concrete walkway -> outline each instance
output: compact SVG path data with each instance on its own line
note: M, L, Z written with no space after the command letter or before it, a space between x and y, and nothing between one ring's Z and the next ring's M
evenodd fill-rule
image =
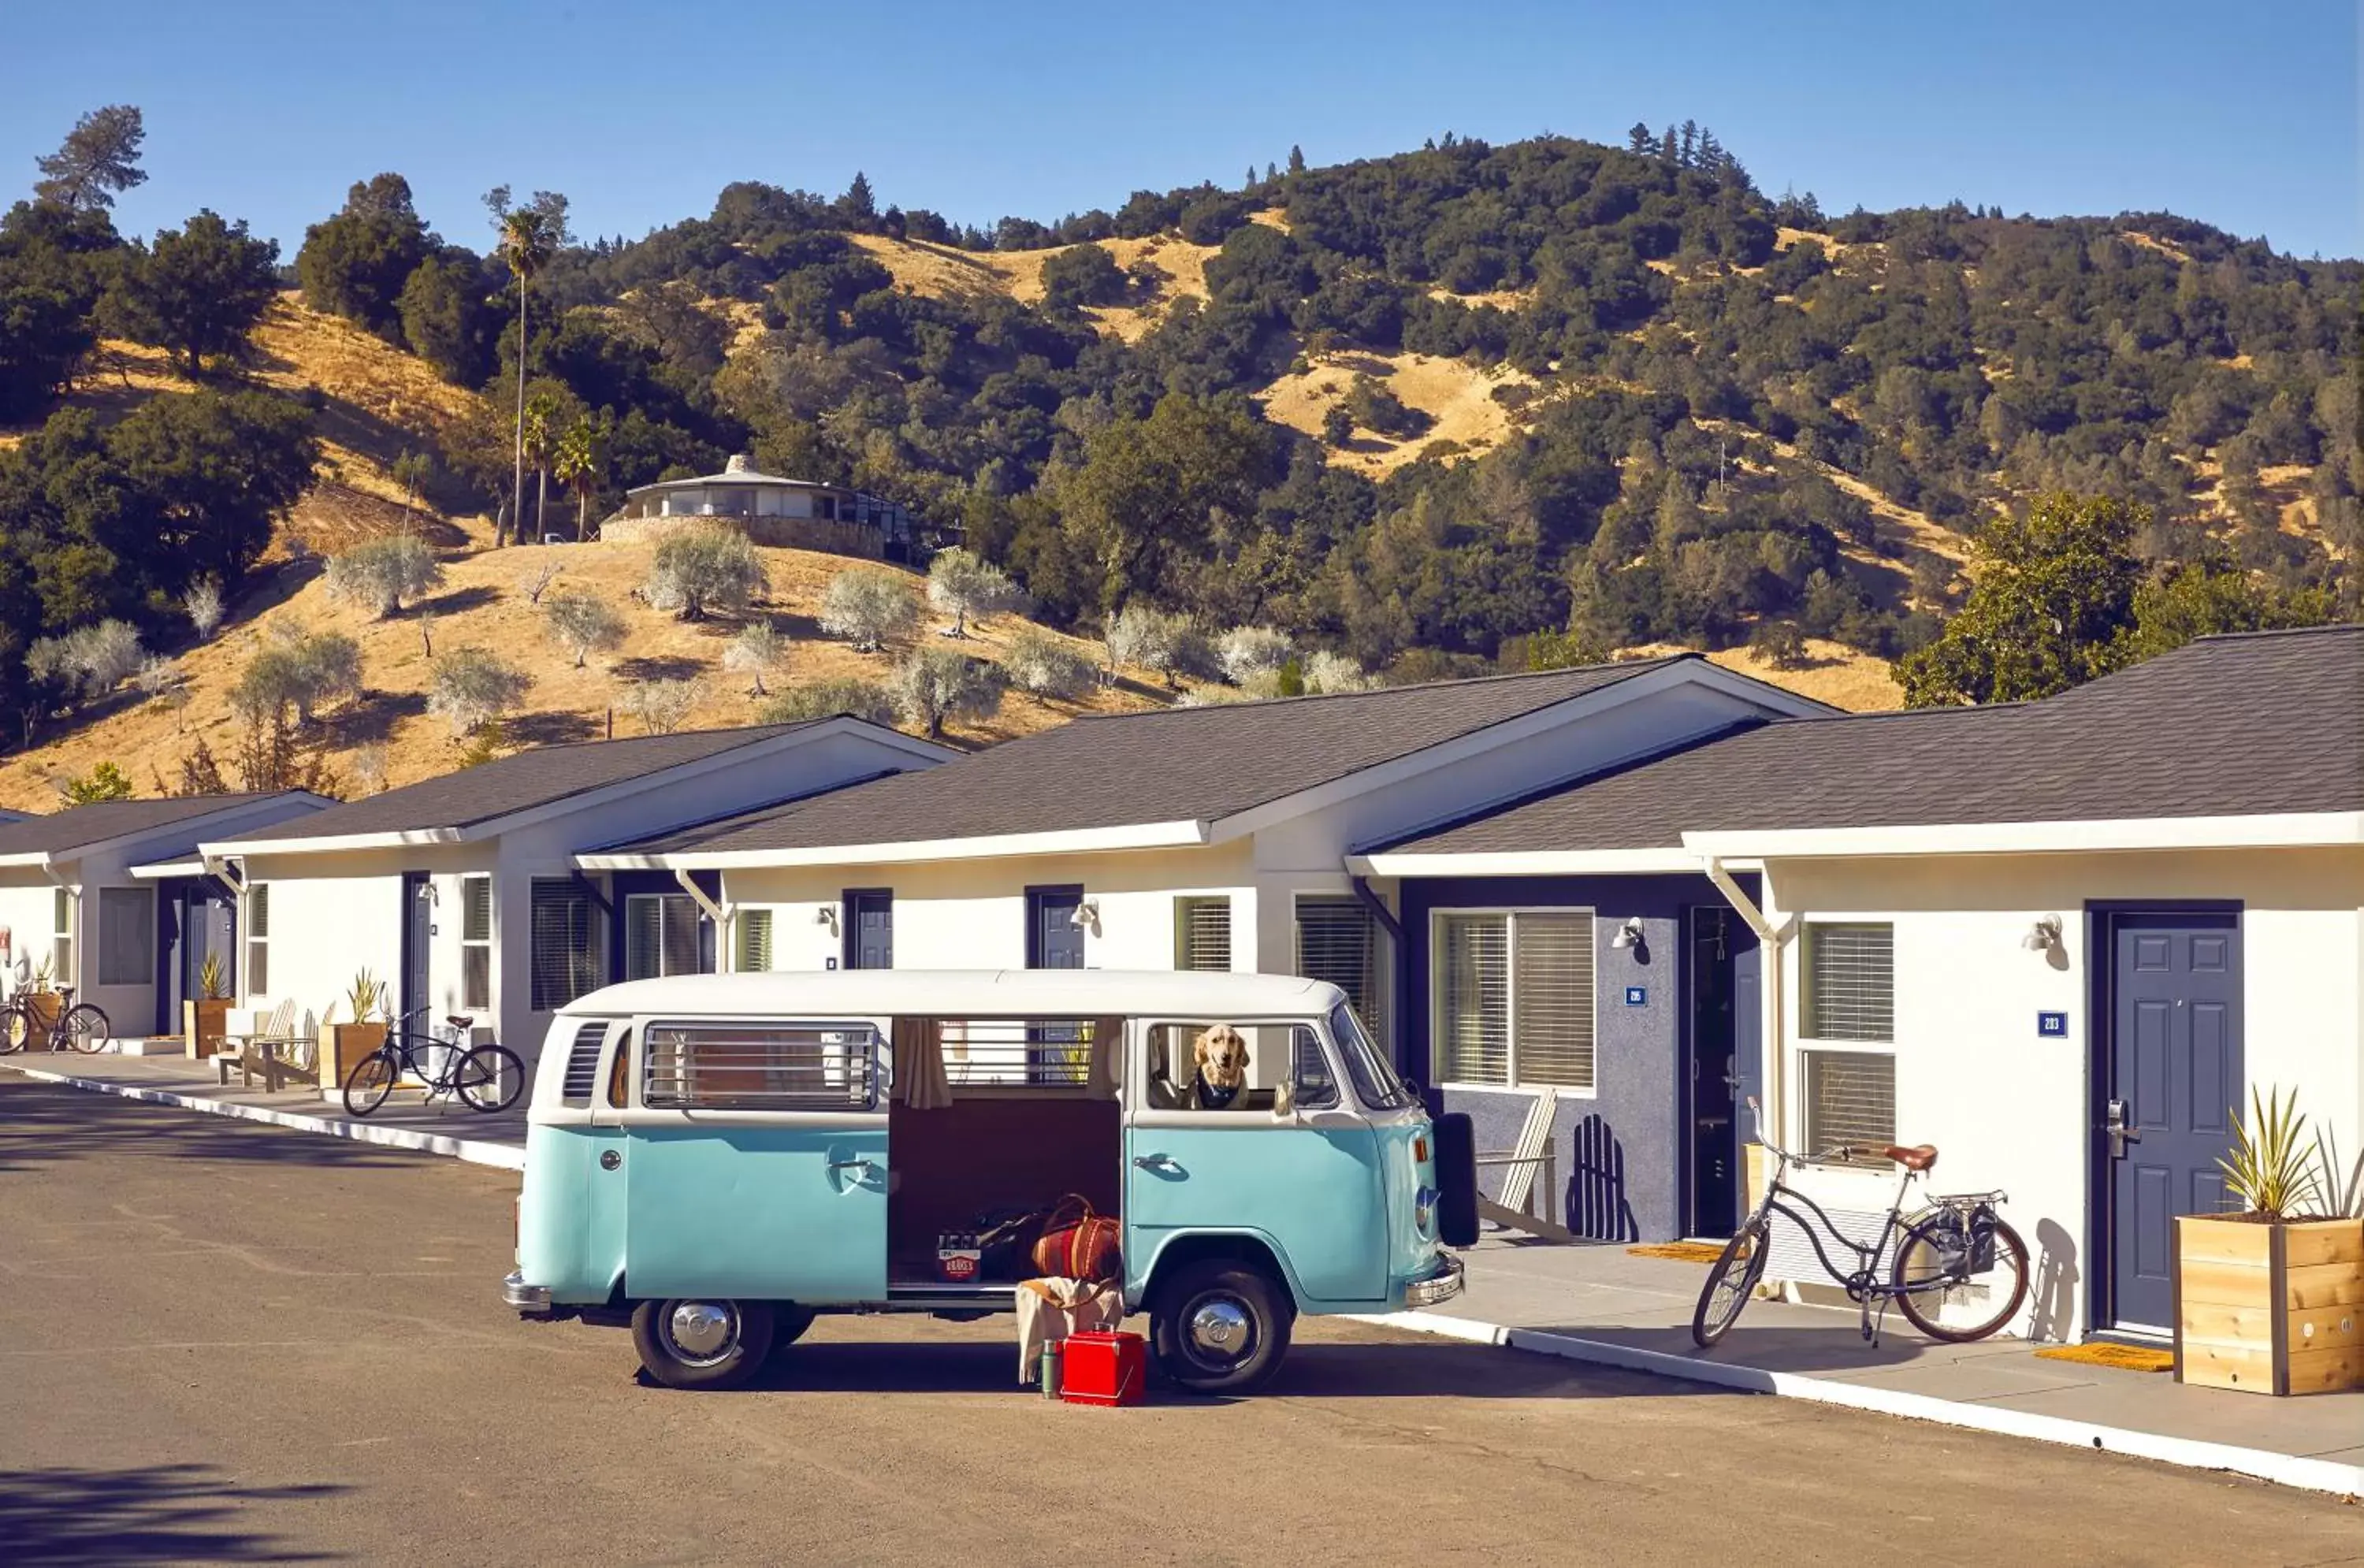
M2007 1338L1958 1346L1927 1341L1891 1311L1878 1347L1862 1341L1856 1311L1755 1300L1715 1350L1702 1352L1691 1341L1689 1323L1707 1273L1706 1264L1631 1255L1619 1244L1558 1246L1488 1239L1464 1255L1468 1286L1463 1296L1433 1312L1388 1315L1386 1321L1446 1334L1748 1388L2249 1473L2319 1490L2364 1495L2364 1393L2279 1398L2180 1385L2171 1376L2038 1358L2035 1344Z
M0 1056L0 1071L12 1071L39 1081L67 1083L84 1089L391 1147L410 1149L510 1170L523 1170L525 1129L524 1097L507 1111L489 1116L456 1104L426 1105L419 1091L399 1091L365 1120L348 1116L337 1091L294 1084L275 1094L240 1084L234 1070L229 1085L220 1084L214 1063L177 1055L81 1054L42 1051Z

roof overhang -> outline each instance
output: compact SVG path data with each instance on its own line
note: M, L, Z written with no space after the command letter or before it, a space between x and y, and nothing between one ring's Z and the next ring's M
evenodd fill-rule
M497 822L467 828L438 828L409 831L260 840L237 840L208 842L199 845L200 856L206 860L258 855L360 851L461 843L486 834L482 829L497 827Z
M193 855L185 858L138 865L128 868L128 873L136 880L146 881L182 877L197 877L208 874L205 860L200 856Z
M0 869L39 868L51 864L56 854L62 853L72 857L78 851L35 851L0 854Z
M1685 832L1682 844L1696 858L1802 859L1957 854L2029 854L2224 849L2312 848L2364 845L2364 811L2340 812L1764 830Z
M1114 851L1197 847L1210 842L1209 822L1191 820L958 839L727 851L641 851L626 847L575 855L576 864L585 870L719 870L891 863L987 859Z
M1701 873L1701 856L1680 847L1572 851L1446 852L1389 851L1348 856L1346 864L1354 874L1387 877L1592 875L1670 873Z

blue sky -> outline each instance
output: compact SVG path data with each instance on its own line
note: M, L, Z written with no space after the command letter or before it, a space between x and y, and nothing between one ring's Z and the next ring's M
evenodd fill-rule
M2301 254L2364 255L2359 217L2357 6L2349 0L2229 3L1749 6L1561 3L1098 6L614 4L357 5L120 0L116 5L25 4L8 22L0 106L0 200L15 200L80 111L130 101L147 112L149 183L119 202L118 225L145 233L207 205L294 247L354 180L388 168L408 176L425 217L452 239L485 243L479 193L496 183L566 192L581 231L631 235L708 209L721 184L743 177L835 194L860 167L885 201L978 223L1119 205L1131 189L1238 179L1299 143L1316 164L1398 151L1448 129L1500 142L1546 130L1614 142L1636 120L1701 119L1771 193L1812 190L1830 211L1964 200L2045 216L2167 208Z

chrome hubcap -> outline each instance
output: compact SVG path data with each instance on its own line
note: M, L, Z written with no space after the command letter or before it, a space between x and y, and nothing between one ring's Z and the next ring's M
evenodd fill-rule
M709 1365L725 1359L734 1346L739 1334L735 1311L727 1304L698 1301L676 1302L669 1315L668 1338L680 1359L691 1365Z
M1245 1310L1233 1300L1219 1298L1204 1302L1196 1307L1188 1320L1188 1332L1193 1350L1201 1356L1221 1362L1238 1359L1247 1349L1253 1335L1253 1321Z

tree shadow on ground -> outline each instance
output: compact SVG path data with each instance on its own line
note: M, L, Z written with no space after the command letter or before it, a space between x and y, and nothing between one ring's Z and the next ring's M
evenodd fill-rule
M291 1562L328 1561L334 1554L296 1549L273 1534L240 1526L249 1506L260 1502L307 1502L337 1495L346 1488L326 1484L267 1487L241 1486L210 1465L181 1464L127 1470L50 1469L0 1473L0 1560L22 1568L39 1564L187 1562Z
M650 656L623 659L611 665L611 673L619 681L688 680L701 675L708 668L703 661L681 656Z
M560 709L518 715L502 721L509 740L520 748L551 746L574 743L599 738L602 727L583 714Z
M419 614L448 615L485 607L499 601L503 595L498 588L486 584L472 584L438 595L406 606L406 615L415 616Z
M102 1162L131 1153L153 1154L162 1144L175 1159L318 1165L340 1168L411 1166L436 1156L310 1132L135 1102L64 1085L39 1083L0 1070L0 1173L27 1169L40 1162ZM461 1125L451 1129L460 1135L489 1130ZM0 1549L0 1563L13 1561L7 1551ZM322 1110L316 1097L307 1111Z
M429 702L424 693L392 693L371 691L331 715L324 716L321 721L327 743L340 749L389 740L397 723L425 715Z

